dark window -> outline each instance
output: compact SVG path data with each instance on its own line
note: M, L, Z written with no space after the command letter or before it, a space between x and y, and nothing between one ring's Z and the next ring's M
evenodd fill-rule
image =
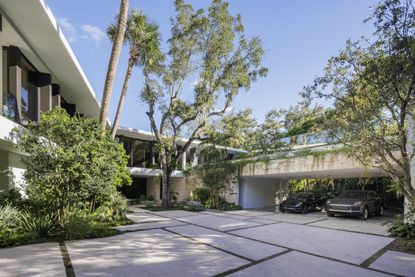
M38 120L36 115L38 111L37 110L37 87L34 81L33 74L36 70L26 58L22 57L21 64L21 124L27 124L29 120Z

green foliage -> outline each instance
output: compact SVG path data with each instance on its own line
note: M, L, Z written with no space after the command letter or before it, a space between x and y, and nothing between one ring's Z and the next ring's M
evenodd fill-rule
M224 159L224 155L226 155L226 151L213 147L205 148L203 153L205 157L206 161L205 163L196 169L196 172L202 180L203 186L207 191L210 196L205 202L206 207L211 208L218 208L221 203L221 195L229 190L231 183L237 178L237 174L238 166L235 164Z
M344 49L336 56L331 58L326 66L324 75L316 79L312 85L306 87L304 95L308 98L334 102L334 107L330 119L326 123L331 132L342 143L349 146L349 153L360 160L364 164L370 166L374 164L389 174L409 202L415 207L415 189L411 186L410 165L415 153L410 149L415 147L415 141L408 136L409 132L415 118L415 39L415 9L411 0L384 0L375 7L372 16L366 21L374 23L375 31L371 39L364 38L357 42L348 41Z
M204 187L199 187L201 188L196 188L193 192L193 196L194 200L201 202L204 206L208 199L210 199L211 195L210 190Z
M202 138L210 123L225 115L229 110L236 95L243 90L248 90L253 82L267 74L267 69L262 66L262 61L264 54L261 40L256 37L250 39L246 38L240 15L233 16L229 10L229 3L221 0L213 0L207 11L202 9L196 10L190 5L181 0L175 0L176 15L172 19L171 35L168 41L169 47L166 55L168 63L162 65L156 73L153 69L145 70L145 84L140 97L148 106L147 114L149 118L152 131L155 135L157 143L156 147L160 157L160 162L163 173L163 206L168 207L170 203L170 184L169 177L184 152L188 150L194 140ZM181 137L188 137L181 149L177 147L176 142ZM190 98L188 93L184 93L189 87L193 89ZM193 86L188 83L192 80L197 80Z
M152 200L147 200L142 203L144 204L146 208L152 208L156 207L157 203L156 201Z
M18 227L20 222L19 221L21 216L21 212L15 207L11 205L13 204L8 203L3 206L0 206L0 230L3 229L11 229L16 228Z
M32 233L24 232L20 230L13 228L0 228L0 247L10 247L19 245L27 243L34 240Z
M30 122L26 129L18 129L13 132L18 138L18 149L29 154L22 159L26 167L24 176L27 184L25 189L28 199L40 208L38 213L55 216L60 226L64 226L68 221L68 213L77 210L88 210L92 212L99 206L110 198L116 190L117 186L130 183L130 176L126 168L128 159L122 145L112 140L107 133L102 134L95 119L71 117L62 108L57 108L50 112L43 113L39 123Z
M183 207L185 210L196 211L200 211L204 210L204 207L201 202L197 201L189 200L190 201L186 201L183 203Z
M24 202L20 193L17 189L12 189L5 193L0 194L0 206L3 206L9 203L17 207L21 207L23 205L23 201Z
M397 215L393 221L387 222L388 228L389 226L388 232L395 236L403 237L409 239L415 239L415 209L413 208L409 208L409 211L404 216L400 215Z
M29 212L21 212L20 220L18 228L21 232L26 233L30 233L32 238L32 239L47 238L56 237L59 233L56 223L55 215L35 215Z
M93 220L91 216L84 215L77 213L79 214L72 214L69 219L63 230L64 234L64 239L69 240L78 239L97 238L111 236L119 234L119 231L110 227L108 224L101 222Z
M120 192L115 191L94 211L93 216L101 222L113 222L118 220L122 220L125 218L125 214L127 210L127 200L122 196Z

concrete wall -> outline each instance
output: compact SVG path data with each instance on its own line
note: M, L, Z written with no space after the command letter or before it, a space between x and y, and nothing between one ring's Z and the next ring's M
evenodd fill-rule
M382 176L382 173L380 169L375 167L369 168L364 167L360 162L355 159L349 157L345 154L339 153L328 153L323 155L315 155L311 154L306 156L283 158L264 162L260 161L247 163L242 169L240 174L242 177L257 176L261 177L270 176L286 179L296 177L313 177L318 178L330 176L331 177L341 177L345 178L350 177L369 177Z
M277 190L277 182L275 179L259 178L254 178L246 177L240 179L239 184L239 204L245 209L254 208L258 208L271 207L275 205L276 194Z

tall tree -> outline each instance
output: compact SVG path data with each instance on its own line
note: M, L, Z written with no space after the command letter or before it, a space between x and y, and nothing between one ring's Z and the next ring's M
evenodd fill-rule
M185 151L189 148L193 141L201 137L209 122L214 119L223 116L229 109L235 96L243 89L249 89L252 82L260 76L266 75L267 70L260 65L264 54L259 38L246 39L240 15L234 16L230 14L228 8L229 4L221 0L214 0L210 5L207 14L203 9L195 10L182 0L175 0L176 16L172 20L171 38L169 39L168 62L159 78L146 73L146 82L142 94L142 100L147 103L148 109L147 113L151 127L156 139L162 173L162 202L164 207L168 207L170 203L170 177L173 170ZM181 137L186 137L183 147L177 147L177 139Z
M116 31L114 36L110 59L109 62L106 76L102 98L101 108L99 117L100 127L103 132L105 132L108 115L110 102L114 81L119 58L126 28L128 13L129 0L121 0L117 23Z
M127 69L123 84L115 117L111 132L112 138L115 138L122 112L124 103L133 69L136 66L141 66L146 70L150 70L155 73L159 67L160 68L159 64L163 58L163 55L160 50L160 35L158 31L158 26L150 23L147 17L140 12L132 10L128 17L124 41L124 42L129 44L129 56ZM107 28L107 33L111 40L113 41L115 37L117 26L117 24L112 24Z
M356 42L348 42L345 49L337 56L330 59L325 71L325 76L316 79L314 84L306 89L306 95L333 101L335 107L329 122L334 135L342 142L349 147L351 154L358 158L362 163L371 166L377 166L392 177L410 204L415 208L415 190L411 184L411 163L415 155L414 149L415 141L408 136L409 128L409 122L414 120L415 109L415 11L411 0L386 0L376 7L373 14L368 20L373 22L376 29L374 42L367 39Z

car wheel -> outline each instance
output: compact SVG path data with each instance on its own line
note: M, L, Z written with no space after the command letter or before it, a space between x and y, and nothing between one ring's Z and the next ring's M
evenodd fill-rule
M384 207L382 204L379 209L378 214L379 216L383 216L384 212Z
M310 211L310 207L306 205L304 205L302 209L302 214L306 214Z
M279 212L285 213L285 209L284 208L280 206L279 210L281 211Z
M364 209L362 215L359 217L363 220L367 220L369 216L369 211L367 207L364 207Z
M330 217L334 217L334 214L332 213L327 213L327 216Z

